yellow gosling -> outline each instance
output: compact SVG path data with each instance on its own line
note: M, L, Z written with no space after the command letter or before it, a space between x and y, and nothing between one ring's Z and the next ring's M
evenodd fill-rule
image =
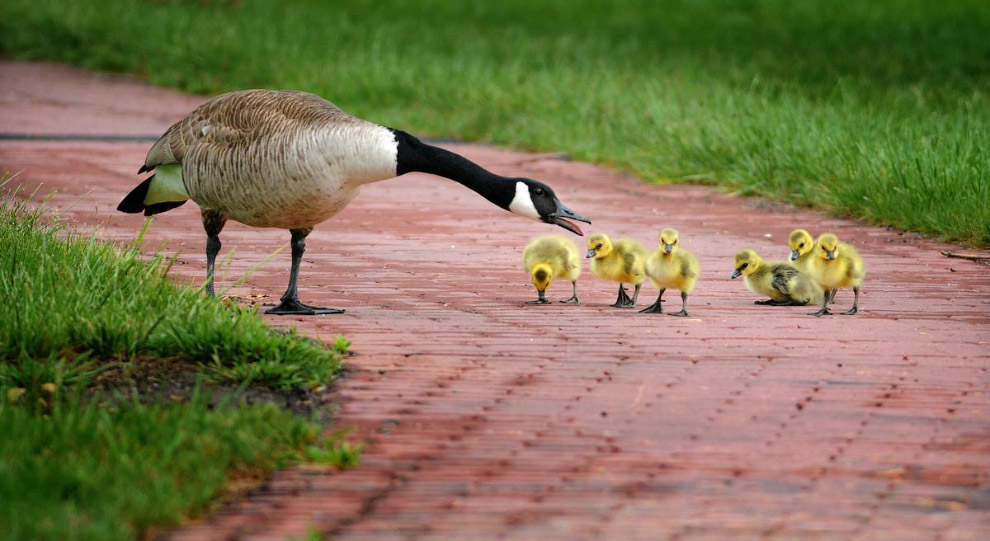
M817 239L814 250L815 254L811 261L810 270L812 276L819 286L826 289L852 288L854 292L854 302L852 308L841 314L850 315L858 314L858 300L861 282L865 276L865 266L862 259L851 245L839 241L836 235L826 232ZM827 306L827 301L823 301L821 310L810 315L820 316L831 314Z
M640 312L645 313L662 313L662 296L667 288L677 289L681 292L682 302L682 310L669 315L685 317L689 315L686 309L687 297L693 291L700 272L700 267L696 258L686 251L679 248L679 232L671 228L664 228L660 233L659 245L657 251L649 256L645 264L645 272L655 286L659 288L659 294L654 304Z
M576 244L568 238L556 235L549 235L536 238L527 245L523 252L523 266L526 272L530 274L531 280L538 293L538 299L533 301L527 301L528 304L543 304L551 302L545 298L545 292L555 278L565 278L572 283L572 297L559 302L566 303L579 304L576 282L581 272L581 266L579 250Z
M642 284L645 279L645 273L644 268L647 251L639 242L629 239L618 239L613 243L607 235L599 233L591 236L588 241L586 257L591 259L591 269L594 274L602 279L619 283L619 290L617 300L612 306L617 307L634 307ZM626 293L622 283L632 283L635 287L634 294L631 300Z
M769 296L767 300L755 301L754 304L781 306L805 305L811 303L816 304L824 300L823 292L808 273L802 272L789 263L774 261L764 261L754 250L744 249L736 254L734 261L735 270L730 277L734 279L741 275L745 276L745 282L748 289L755 294Z

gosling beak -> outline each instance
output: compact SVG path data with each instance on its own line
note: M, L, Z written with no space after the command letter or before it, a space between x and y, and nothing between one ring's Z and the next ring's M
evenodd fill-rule
M827 254L827 259L830 260L834 260L835 258L835 252L833 251L828 251Z
M742 272L740 268L736 268L729 278L734 279L741 275Z
M797 260L800 256L799 252L796 250L792 250L790 258L793 262L793 260Z
M586 258L592 258L594 257L596 253L595 249L589 249L586 254Z
M546 221L560 226L580 236L584 236L582 230L575 224L568 220L573 220L591 224L591 220L576 213L571 210L557 199L557 212L548 216Z
M665 253L669 254L672 253L673 244L666 244L665 243L664 248Z

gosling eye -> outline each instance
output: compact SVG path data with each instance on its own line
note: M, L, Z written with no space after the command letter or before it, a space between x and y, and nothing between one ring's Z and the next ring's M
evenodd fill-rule
M748 267L748 263L744 263L739 267L741 271L742 270L746 269Z
M599 243L599 245L598 243L595 249L598 250L596 249L601 249L603 245L604 244Z
M806 243L800 243L799 246L799 248L803 248L805 244Z

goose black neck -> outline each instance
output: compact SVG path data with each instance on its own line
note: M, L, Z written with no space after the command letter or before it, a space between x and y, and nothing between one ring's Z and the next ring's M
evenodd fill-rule
M515 194L515 182L507 178L494 174L471 161L455 153L422 142L410 134L397 130L390 130L395 134L397 142L397 176L410 172L419 172L431 174L451 179L476 192L498 206L508 210Z

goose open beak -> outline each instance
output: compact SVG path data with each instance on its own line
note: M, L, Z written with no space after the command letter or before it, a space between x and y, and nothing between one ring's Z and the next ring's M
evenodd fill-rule
M564 228L580 236L584 236L582 230L575 224L568 220L573 220L591 224L591 220L576 213L571 210L558 200L556 213L548 217L548 223L552 223Z

